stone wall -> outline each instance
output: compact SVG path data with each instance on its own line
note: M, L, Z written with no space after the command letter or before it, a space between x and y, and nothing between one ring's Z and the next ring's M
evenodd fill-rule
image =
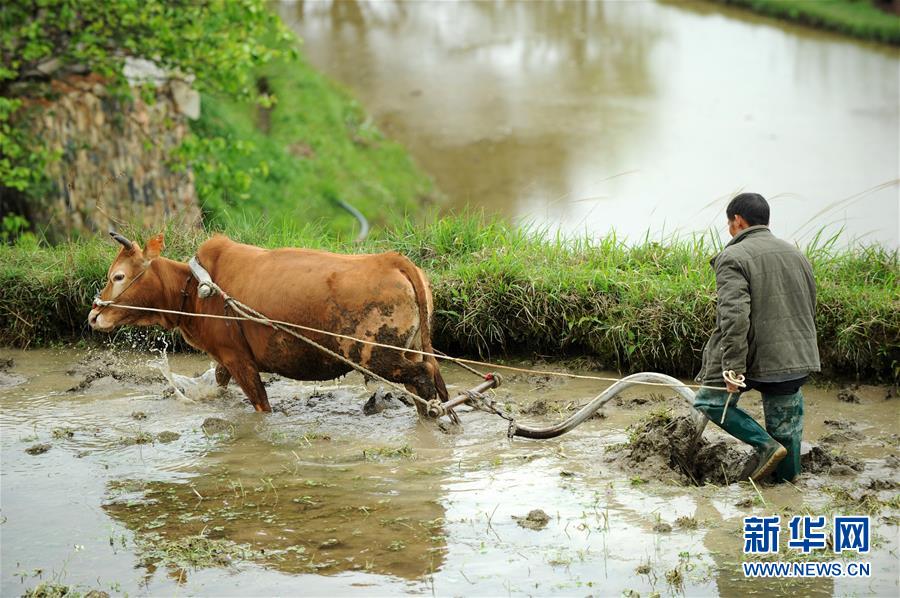
M53 187L38 207L37 224L42 225L54 236L100 232L129 223L147 230L156 230L171 222L193 226L200 225L201 216L191 171L174 172L167 163L188 132L187 113L195 118L199 113L199 99L186 83L176 80L158 82L156 89L156 101L152 104L144 103L136 89L133 102L123 102L109 96L99 76L71 76L53 84L59 94L54 100L41 102L30 111L37 136L48 148L60 152L60 159L49 166L48 173Z

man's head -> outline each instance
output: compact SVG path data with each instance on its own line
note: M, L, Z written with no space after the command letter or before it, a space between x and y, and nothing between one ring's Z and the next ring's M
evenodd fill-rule
M769 204L761 195L754 193L742 193L733 198L726 208L730 235L733 237L746 228L757 225L768 225L770 212Z

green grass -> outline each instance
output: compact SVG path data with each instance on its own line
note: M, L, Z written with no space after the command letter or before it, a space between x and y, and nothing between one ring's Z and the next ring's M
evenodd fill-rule
M357 221L336 202L343 200L358 208L374 226L390 226L421 210L422 205L437 196L431 181L418 170L403 147L383 136L348 93L314 70L301 56L296 62L282 61L266 65L257 72L258 81L263 79L276 100L269 114L269 127L260 126L260 109L251 102L238 102L214 95L203 95L201 118L190 126L196 137L186 145L200 153L193 161L198 194L207 226L232 226L235 221L286 220L302 225L323 222L335 234L348 236L358 231Z
M313 226L247 224L230 232L235 239L267 247L300 246L351 252L398 250L426 269L434 288L436 313L435 346L451 353L496 357L503 354L590 355L607 367L628 371L654 370L687 377L695 373L715 316L715 282L707 261L719 248L703 237L626 245L612 237L567 239L472 215L441 219L425 225L409 223L378 233L361 246L332 238ZM898 290L898 252L876 247L837 250L834 239L814 241L806 250L814 266L819 289L817 321L823 365L829 372L894 380L900 379L900 294ZM89 333L84 324L93 292L101 282L117 250L109 240L101 237L52 247L0 246L0 345L41 346L60 341L104 339L105 335ZM210 232L172 230L167 237L167 256L184 260Z
M792 21L811 26L843 33L854 37L896 45L900 45L900 16L881 10L875 6L872 0L714 0L723 3L747 8L761 14Z

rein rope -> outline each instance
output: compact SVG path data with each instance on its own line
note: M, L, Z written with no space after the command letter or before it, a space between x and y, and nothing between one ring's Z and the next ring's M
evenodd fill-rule
M624 379L582 374L524 368L464 358L450 356L437 350L430 352L372 341L290 322L272 319L229 295L214 282L194 257L190 263L192 276L198 279L198 294L201 299L217 293L221 295L225 304L239 315L234 316L189 312L184 311L187 283L183 292L182 309L174 310L121 304L117 301L146 270L135 277L123 291L110 300L101 300L98 295L92 303L100 309L110 306L122 309L177 315L179 324L183 316L236 321L249 321L281 331L316 348L326 354L346 364L366 377L379 381L424 407L430 415L437 416L448 414L455 423L459 421L452 409L446 409L439 399L425 400L393 382L302 334L298 330L314 333L367 345L449 361L486 380L493 374L483 374L471 366L481 366L524 373L617 383ZM479 393L478 400L471 400L470 404L477 409L497 414L510 422L510 430L514 425L513 418L502 411L494 401ZM686 388L722 390L720 386L645 381L641 380L641 385L671 388Z
M261 323L270 326L274 324L353 341L359 343L403 352L412 353L452 362L482 377L482 374L476 370L468 368L465 364L489 367L530 374L537 374L579 379L612 382L618 382L622 378L615 378L555 371L523 368L501 364L451 356L437 352L430 352L371 341L289 322L261 317ZM101 307L112 306L122 309L128 309L203 318L240 321L253 320L255 318L199 313L119 304L112 301L95 300L95 304ZM642 385L665 387L678 387L685 386L689 388L700 389L723 390L721 386L690 384L677 384L650 382L641 382Z

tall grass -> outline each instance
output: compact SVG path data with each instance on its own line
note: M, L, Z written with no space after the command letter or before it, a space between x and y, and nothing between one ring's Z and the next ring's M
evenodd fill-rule
M784 19L819 28L835 31L859 38L896 45L900 45L900 17L889 12L889 4L884 2L886 11L879 9L872 0L714 0L719 2L743 7L764 15Z
M400 251L424 268L433 281L436 308L436 345L449 352L490 356L524 352L548 355L589 354L606 366L624 371L655 370L688 377L698 369L702 349L715 321L715 282L707 260L721 248L709 236L627 244L616 238L565 237L472 215L437 220L425 225L410 223L379 233L361 245L327 236L318 227L270 226L249 220L229 232L234 239L266 247L301 246L348 252ZM898 291L898 252L875 246L840 250L835 242L818 240L806 248L815 270L819 290L817 322L824 368L833 373L897 380L900 369L900 298ZM59 341L94 338L82 325L93 293L103 279L117 248L100 237L54 247L0 247L0 343L18 346L40 346ZM186 260L210 232L169 230L167 255Z

